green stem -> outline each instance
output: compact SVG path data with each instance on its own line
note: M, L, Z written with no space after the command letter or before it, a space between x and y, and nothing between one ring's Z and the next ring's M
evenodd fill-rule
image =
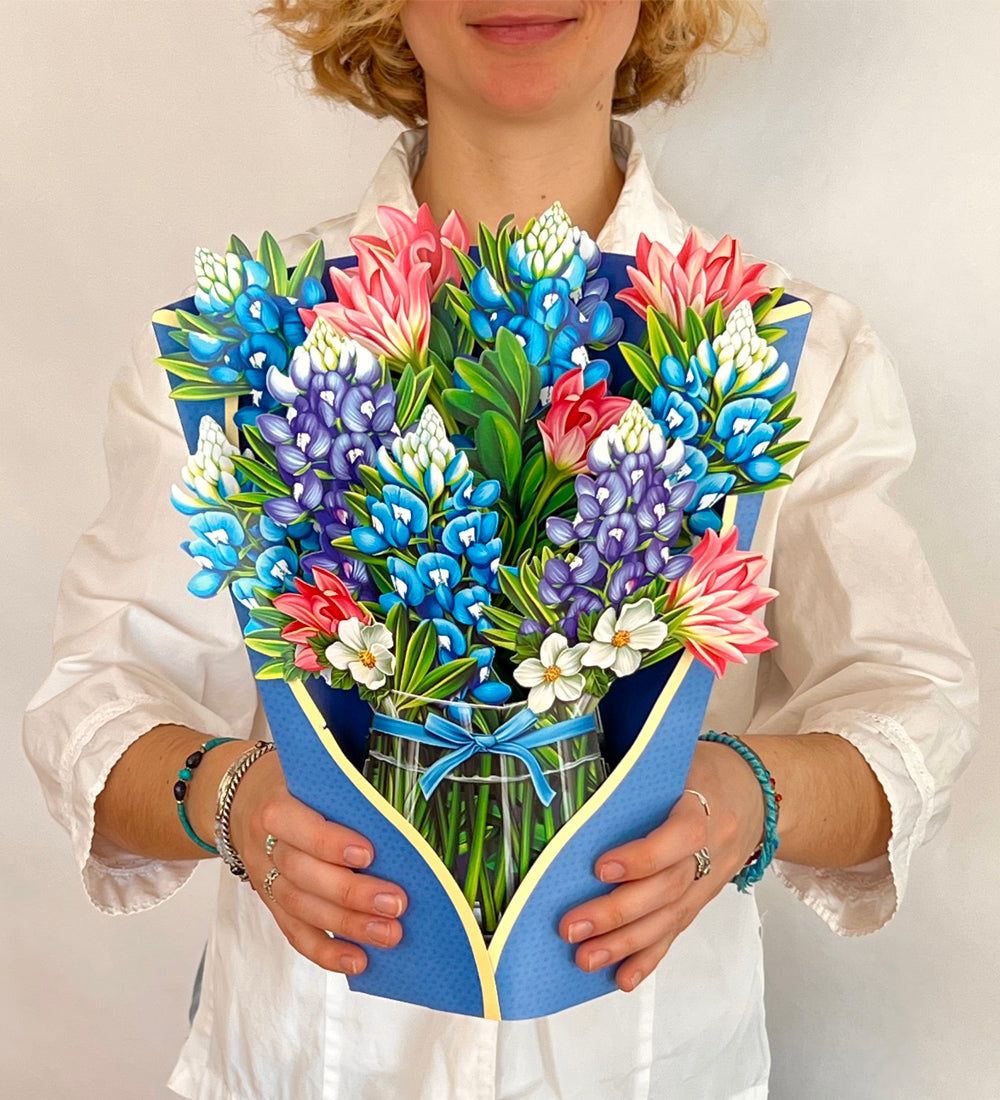
M483 862L485 834L489 808L489 793L488 784L482 784L475 801L475 822L470 845L469 863L466 878L465 895L471 906L474 904ZM490 757L485 753L482 757L481 775L486 776L490 774Z

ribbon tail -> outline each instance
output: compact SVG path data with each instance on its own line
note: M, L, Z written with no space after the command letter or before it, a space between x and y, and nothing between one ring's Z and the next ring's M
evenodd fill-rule
M450 771L458 767L478 751L476 743L469 743L437 761L425 771L419 782L420 786L425 798L429 799L433 792Z
M539 762L528 750L517 744L503 744L496 747L498 753L514 756L520 760L526 767L540 801L546 806L550 805L555 797L555 792L546 779Z

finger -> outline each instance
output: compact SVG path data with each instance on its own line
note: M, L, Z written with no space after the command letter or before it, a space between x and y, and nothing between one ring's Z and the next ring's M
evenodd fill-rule
M560 922L559 933L568 943L579 943L591 937L601 935L635 921L681 898L693 882L692 868L683 861L646 878L623 884L604 896L593 899L567 913Z
M346 909L335 903L300 889L280 874L273 879L271 886L271 896L276 906L295 919L308 925L357 942L385 948L394 946L402 939L402 927L399 921Z
M666 821L644 837L604 853L595 864L595 874L603 882L630 881L647 877L685 860L705 845L707 836L707 819L699 803L691 798L682 798L676 803Z
M612 965L648 948L659 941L676 936L683 926L684 916L679 905L664 907L642 918L612 932L588 940L576 951L575 962L584 970L589 972Z
M276 797L263 805L260 814L260 823L264 833L273 835L323 861L359 869L369 866L374 857L373 845L363 835L342 825L327 821L321 815L293 797L289 795Z
M325 970L352 975L360 974L367 966L367 956L363 949L356 945L338 940L320 928L312 926L271 905L272 913L280 930L294 950Z
M288 882L306 892L336 903L345 909L397 919L405 910L407 905L407 895L395 884L373 876L359 874L347 868L322 861L285 842L279 842L272 850L272 861Z
M676 937L668 935L626 959L616 970L616 983L623 992L632 992L652 973L662 960Z

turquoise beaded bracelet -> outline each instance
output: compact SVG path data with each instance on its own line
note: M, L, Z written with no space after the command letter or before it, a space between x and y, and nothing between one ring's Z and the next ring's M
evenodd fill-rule
M699 736L699 740L723 744L733 749L748 763L761 786L765 802L764 833L762 840L743 868L731 881L744 893L762 878L766 869L773 859L778 847L778 817L781 795L777 792L774 780L756 753L740 739L730 735L709 731Z
M174 784L173 793L177 806L178 817L187 836L202 849L217 855L218 851L215 845L203 841L195 832L188 819L185 802L187 793L187 786L192 778L194 770L199 766L207 753L220 745L236 740L235 738L221 737L212 739L202 744L200 748L188 756L183 767L179 770L177 780Z

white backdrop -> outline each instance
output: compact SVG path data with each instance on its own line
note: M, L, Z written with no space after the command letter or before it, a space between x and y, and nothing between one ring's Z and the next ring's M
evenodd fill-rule
M250 0L0 0L0 312L4 331L1 507L3 584L0 905L0 1077L5 1095L32 1100L167 1097L164 1082L185 1030L187 1000L211 901L214 872L205 868L179 897L147 915L111 920L88 908L64 837L47 816L19 743L20 712L45 672L58 574L76 538L101 507L105 485L100 439L109 380L150 311L188 285L193 246L221 247L233 230L249 241L267 227L279 237L351 208L395 129L302 97L270 34L255 29ZM984 745L956 793L956 808L943 833L918 857L902 912L883 932L861 940L840 940L771 881L762 886L774 1095L779 1100L992 1098L1000 1094L1000 999L996 717L1000 663L997 545L1000 539L996 317L1000 245L999 6L994 3L830 0L773 0L770 49L752 61L715 60L692 104L676 112L641 117L637 125L660 187L690 219L862 304L899 361L920 442L920 456L896 498L920 530L936 577L980 663L984 686Z

